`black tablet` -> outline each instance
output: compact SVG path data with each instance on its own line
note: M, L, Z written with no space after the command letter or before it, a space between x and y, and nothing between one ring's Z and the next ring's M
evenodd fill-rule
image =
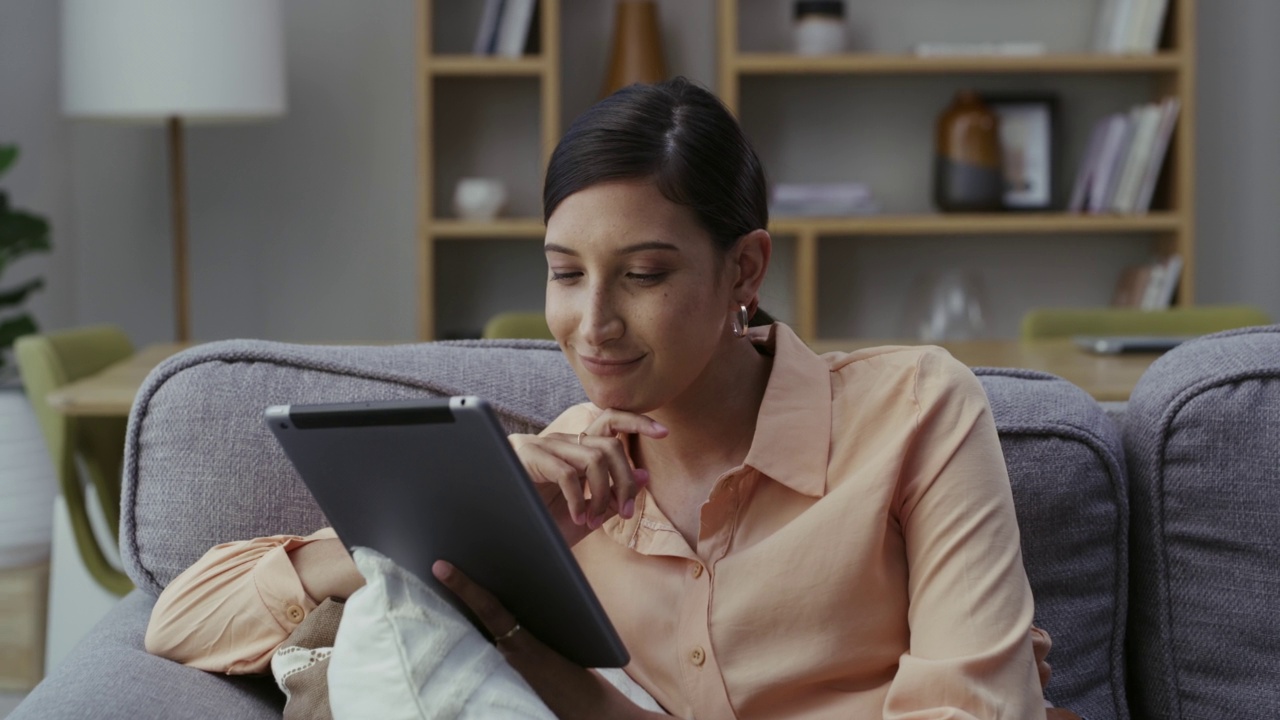
M347 549L362 546L378 551L437 590L487 635L466 607L431 574L433 561L446 559L494 594L528 631L569 659L585 667L623 667L629 655L527 475L490 406L476 396L432 399L270 407L265 412L265 421Z

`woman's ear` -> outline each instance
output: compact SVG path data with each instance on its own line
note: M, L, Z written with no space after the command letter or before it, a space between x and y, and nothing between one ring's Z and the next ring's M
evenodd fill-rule
M771 237L765 229L757 229L741 237L734 248L733 259L736 271L736 280L732 290L735 300L743 304L751 305L756 298L764 280L771 257L772 245Z

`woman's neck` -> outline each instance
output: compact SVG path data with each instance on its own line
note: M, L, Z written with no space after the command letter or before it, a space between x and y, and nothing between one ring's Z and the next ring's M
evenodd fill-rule
M710 493L710 486L720 474L741 464L751 446L759 411L772 366L772 357L763 355L747 339L733 339L685 394L663 407L647 414L671 430L666 437L658 440L636 436L639 466L650 471L656 483L680 478Z

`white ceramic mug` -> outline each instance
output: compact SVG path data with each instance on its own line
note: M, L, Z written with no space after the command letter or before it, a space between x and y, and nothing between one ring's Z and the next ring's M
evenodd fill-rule
M507 200L507 192L503 181L494 178L474 177L467 177L459 180L454 193L454 209L458 216L464 219L474 221L488 221L496 218Z

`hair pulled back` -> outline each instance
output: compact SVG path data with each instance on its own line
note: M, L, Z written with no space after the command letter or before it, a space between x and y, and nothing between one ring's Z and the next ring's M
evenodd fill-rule
M544 223L564 199L580 190L608 181L651 178L662 195L672 202L690 208L722 252L731 249L741 236L768 225L766 184L762 165L736 120L716 96L682 76L659 83L629 85L598 102L577 118L557 146L549 162L543 191Z

